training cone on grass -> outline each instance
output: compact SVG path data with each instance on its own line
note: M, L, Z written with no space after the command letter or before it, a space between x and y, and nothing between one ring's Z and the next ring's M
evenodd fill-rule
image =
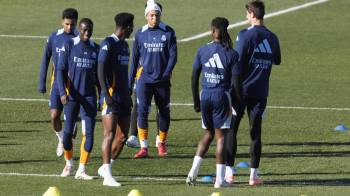
M211 176L203 176L200 180L200 182L207 183L212 183L213 181L213 177Z
M132 189L127 196L142 196L141 192L140 191L136 189Z
M236 168L248 168L249 167L249 163L245 162L239 162L236 166Z
M49 187L49 189L42 195L45 196L61 196L60 192L57 187Z
M214 192L209 196L220 196L220 193L218 192Z
M344 125L342 124L337 126L333 129L336 131L344 132L350 130Z

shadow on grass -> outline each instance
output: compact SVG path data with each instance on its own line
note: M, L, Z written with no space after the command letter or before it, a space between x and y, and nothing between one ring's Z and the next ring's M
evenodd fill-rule
M346 175L350 174L350 172L344 172L341 171L337 172L301 172L285 173L268 173L258 174L261 176L293 176L304 175L308 176L313 175Z
M0 143L0 146L14 146L21 145L23 144L11 143Z
M313 179L293 180L276 180L266 181L263 183L267 185L280 186L346 186L350 185L350 179L348 178L338 178L334 179Z
M267 146L337 146L346 145L350 145L350 142L285 142L281 143L265 143L262 145Z
M40 132L42 131L35 129L37 130L26 130L20 129L22 130L1 130L0 133L31 133L36 132Z
M6 160L4 161L0 161L0 165L12 164L16 164L31 163L43 163L54 162L58 160Z

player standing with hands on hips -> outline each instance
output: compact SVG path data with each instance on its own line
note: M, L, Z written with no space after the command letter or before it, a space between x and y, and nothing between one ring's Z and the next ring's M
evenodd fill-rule
M249 185L258 185L264 183L258 176L258 170L260 161L262 145L261 140L261 132L262 116L266 106L269 88L269 79L272 67L272 64L279 65L281 62L281 56L279 42L277 36L264 26L263 20L265 12L265 6L263 2L258 0L254 0L246 4L246 18L252 26L239 32L237 38L236 49L239 54L239 64L234 69L234 83L235 91L231 94L233 102L233 106L237 114L234 118L233 130L228 137L227 147L228 151L228 160L227 164L232 170L237 149L237 133L240 121L244 113L246 107L249 119L251 143L250 146L250 155L251 159L250 164L251 169L250 174ZM231 172L225 176L233 176Z
M143 158L148 157L148 123L149 107L151 104L152 96L154 96L159 114L159 134L158 155L162 157L167 155L166 140L170 123L170 80L173 69L177 61L177 46L175 33L173 29L160 21L162 13L160 5L152 0L148 0L145 13L147 24L137 31L135 35L135 40L133 46L132 62L129 77L129 81L130 93L132 93L132 89L137 70L140 64L143 68L141 75L137 82L137 86L138 116L137 118L138 132L141 148L139 152L135 154L134 158Z

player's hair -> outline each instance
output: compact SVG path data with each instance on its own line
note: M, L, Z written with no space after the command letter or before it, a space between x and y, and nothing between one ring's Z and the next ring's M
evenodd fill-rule
M62 19L68 19L77 20L78 18L78 11L76 9L72 8L68 8L64 10L63 9L62 15Z
M163 12L162 5L160 3L156 2L155 2L159 7L161 11L162 12ZM147 6L147 2L145 5L145 9Z
M93 21L89 18L82 18L79 22L79 26L83 23L87 25L93 26Z
M253 13L256 18L262 20L264 18L265 12L265 6L263 1L259 0L253 0L249 2L248 2L245 7L246 7L246 8L249 13Z
M134 19L134 15L130 13L121 13L117 14L114 18L114 22L115 20L116 27L120 27L125 28L129 26L130 26Z
M219 39L222 45L227 49L232 48L233 44L229 34L227 30L228 25L229 27L229 22L226 18L222 17L217 17L213 19L211 23L211 26L219 30Z

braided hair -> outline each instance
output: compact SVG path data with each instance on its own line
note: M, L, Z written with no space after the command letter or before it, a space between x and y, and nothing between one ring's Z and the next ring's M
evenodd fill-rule
M211 26L219 30L219 39L221 44L227 49L234 47L230 36L227 30L228 25L229 27L229 22L226 18L222 17L217 17L213 19L211 23Z

